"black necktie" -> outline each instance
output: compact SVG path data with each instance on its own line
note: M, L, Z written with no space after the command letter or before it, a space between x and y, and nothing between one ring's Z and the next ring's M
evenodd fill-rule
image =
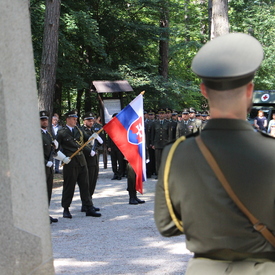
M74 137L74 128L72 128L72 133Z

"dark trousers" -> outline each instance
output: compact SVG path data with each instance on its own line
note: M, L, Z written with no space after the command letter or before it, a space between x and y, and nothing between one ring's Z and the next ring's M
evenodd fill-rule
M158 171L160 167L161 159L161 157L163 149L161 148L157 148L155 149L155 153L156 169L156 175L158 175Z
M147 175L150 176L156 173L155 162L155 150L150 147L149 149L148 147L149 161L150 159L149 163L146 164Z
M123 171L125 168L124 157L120 150L118 149L113 149L112 147L110 154L111 156L112 170L115 176L122 177L123 175Z
M82 166L74 164L76 163L70 163L74 161L73 160L68 164L64 165L63 170L63 177L64 183L63 181L62 203L62 208L66 208L70 207L74 194L76 182L78 183L80 192L81 202L82 200L82 205L87 206L88 206L92 205L90 197L89 188L88 170L86 165Z
M136 182L136 176L135 172L130 164L128 162L127 169L127 190L129 193L131 197L132 194L136 194L136 186L135 188Z
M93 164L88 165L88 169L89 185L89 192L91 197L91 199L94 193L98 177L99 171L99 164L98 155L95 155L93 158Z
M51 194L52 196L53 180L53 168L51 167L45 167L46 177L47 189L48 199L48 203L50 206Z
M54 168L55 172L59 172L59 170L60 160L54 159Z

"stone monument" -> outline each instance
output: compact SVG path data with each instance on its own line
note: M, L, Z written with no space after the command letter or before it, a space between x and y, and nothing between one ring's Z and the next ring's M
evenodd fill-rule
M0 1L0 126L0 214L0 274L29 274L50 275L54 273L47 196L44 165L42 151L42 144L39 120L36 83L31 38L29 6L29 0L12 0L10 1Z

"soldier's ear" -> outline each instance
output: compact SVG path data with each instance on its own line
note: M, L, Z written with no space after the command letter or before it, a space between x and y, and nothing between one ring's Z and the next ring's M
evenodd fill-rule
M248 83L246 89L247 87L246 92L246 94L249 99L252 99L253 95L254 88L254 84L252 81Z
M208 96L205 85L206 84L202 83L200 85L200 89L203 96L207 99L208 99Z

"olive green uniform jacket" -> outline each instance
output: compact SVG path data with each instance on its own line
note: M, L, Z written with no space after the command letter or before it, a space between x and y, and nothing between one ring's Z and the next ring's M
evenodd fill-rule
M259 232L255 231L249 220L244 216L227 194L197 147L194 137L190 137L179 144L172 160L169 181L169 187L170 195L176 216L183 221L183 225L187 248L194 253L215 259L236 260L248 258L268 258L275 261L275 249ZM203 141L213 155L231 186L239 198L255 217L265 224L275 234L275 140L254 131L249 123L243 120L227 119L210 119L201 133ZM155 221L158 229L162 235L168 237L182 234L176 227L169 214L164 194L163 181L163 173L167 155L171 145L164 148L159 175L159 179L156 187L155 208Z
M42 130L41 129L43 148L44 155L44 159L46 178L47 185L48 203L50 204L51 197L52 193L53 183L53 167L47 167L46 165L48 161L52 161L53 163L53 156L55 151L52 144L53 140L52 136L48 132L47 134Z
M75 187L76 183L78 183L82 204L86 206L91 206L92 204L89 191L89 182L87 165L85 157L82 149L79 153L74 156L68 164L64 165L63 170L63 181L62 201L61 203L63 208L67 208L70 207L74 195ZM74 128L74 132L73 134L69 128L65 126L57 132L57 140L62 148L62 152L68 157L69 157L80 148L83 143L89 139L89 135L86 134L81 128L77 127Z

